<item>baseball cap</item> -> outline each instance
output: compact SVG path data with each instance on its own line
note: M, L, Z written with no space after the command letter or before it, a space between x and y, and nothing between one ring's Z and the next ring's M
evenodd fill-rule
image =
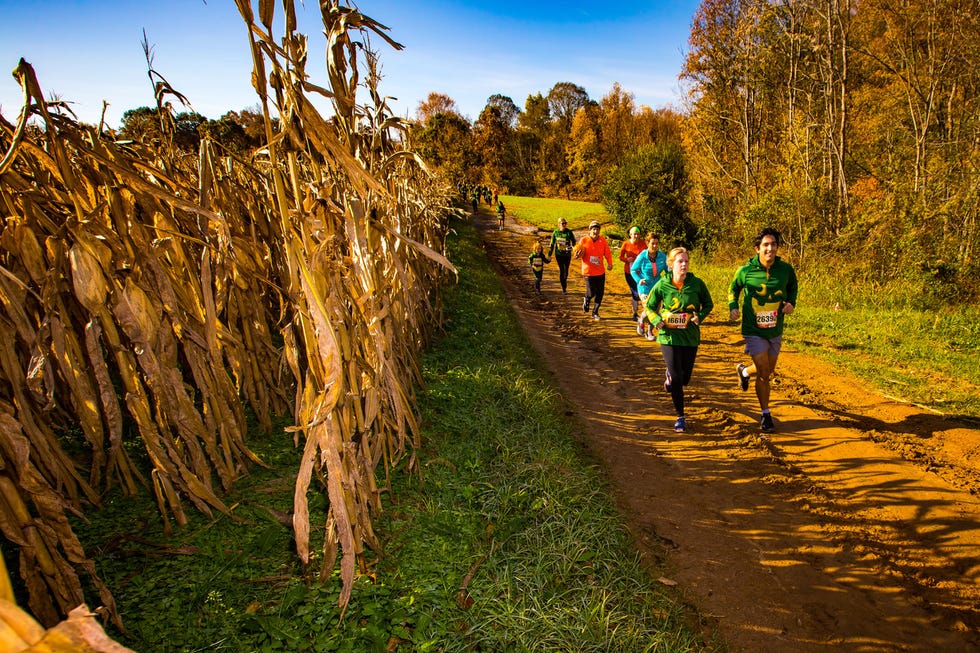
M594 220L592 221L591 221L589 225L589 229L595 228L599 228L600 227L600 223L598 221Z

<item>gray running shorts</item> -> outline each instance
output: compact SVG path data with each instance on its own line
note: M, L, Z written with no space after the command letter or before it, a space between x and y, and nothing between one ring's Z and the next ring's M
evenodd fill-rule
M745 347L744 351L751 356L754 356L768 351L770 356L778 356L781 350L782 336L778 336L772 339L768 339L757 336L749 336L744 336L745 342Z

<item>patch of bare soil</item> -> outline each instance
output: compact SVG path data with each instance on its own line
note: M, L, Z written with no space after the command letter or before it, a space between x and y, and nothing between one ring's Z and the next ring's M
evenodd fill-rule
M584 441L604 467L642 556L665 563L683 599L693 603L715 624L732 651L777 652L980 651L980 433L967 425L878 394L846 373L795 351L792 322L788 326L772 398L776 433L760 438L758 406L753 390L739 391L733 367L745 359L737 326L728 322L724 288L710 288L717 307L704 325L694 379L687 393L688 432L674 433L671 399L663 392L663 363L658 345L637 336L620 262L607 276L607 292L598 323L582 312L583 283L574 261L567 295L561 294L555 262L546 266L542 296L535 295L527 259L536 238L547 244L550 234L508 220L502 232L487 212L475 217L484 245L533 344L547 364L555 384L582 425Z

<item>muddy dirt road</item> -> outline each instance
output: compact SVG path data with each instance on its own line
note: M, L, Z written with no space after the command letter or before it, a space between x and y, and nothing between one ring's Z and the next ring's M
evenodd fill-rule
M760 437L755 393L739 391L733 366L744 359L737 327L727 322L726 288L709 288L717 306L704 325L694 379L687 393L688 432L674 433L672 405L662 386L664 366L658 345L637 336L620 263L607 275L607 293L599 323L582 312L583 284L574 261L567 295L561 294L555 262L545 267L542 297L535 296L527 258L536 237L546 244L549 234L507 219L504 231L496 231L496 220L483 213L474 219L522 323L583 430L583 438L605 470L643 556L664 561L679 593L714 621L733 652L896 651L980 651L980 432L966 425L880 395L839 370L797 352L790 318L771 400L777 431L767 439ZM806 303L806 286L801 286L800 303Z

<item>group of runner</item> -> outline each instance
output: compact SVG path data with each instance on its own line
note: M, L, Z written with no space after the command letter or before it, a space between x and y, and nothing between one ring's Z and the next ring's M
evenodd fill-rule
M705 283L690 271L690 253L685 247L675 247L666 254L659 250L659 236L651 231L642 239L638 228L631 227L619 253L631 298L632 319L636 321L637 334L658 342L666 366L664 388L670 396L676 415L674 430L682 433L687 429L684 387L690 384L700 341L700 326L713 309L713 301ZM780 351L785 316L793 313L797 299L798 285L794 268L777 255L782 239L778 230L767 226L754 237L755 255L736 271L728 291L729 319L740 324L750 364L737 364L736 371L739 388L746 391L754 375L756 396L761 410L760 428L766 435L775 429L769 406L771 383ZM563 218L558 220L558 227L552 234L547 254L539 242L529 257L536 292L540 294L544 265L553 257L558 265L562 294L567 293L567 280L572 259L579 260L585 284L583 312L597 322L605 291L605 272L613 269L612 251L597 221L589 223L587 235L578 240Z

